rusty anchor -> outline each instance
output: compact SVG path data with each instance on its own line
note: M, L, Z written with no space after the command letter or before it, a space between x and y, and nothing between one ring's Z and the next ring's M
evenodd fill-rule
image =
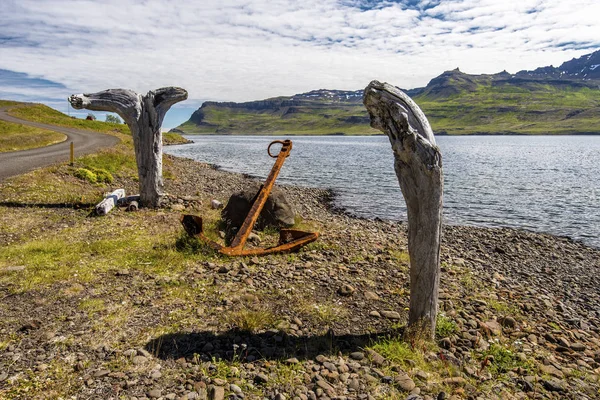
M263 255L275 253L285 253L297 250L303 246L318 239L319 232L308 232L292 229L281 229L278 243L275 247L246 249L244 248L248 238L273 187L274 183L285 160L291 152L292 140L277 140L270 143L267 150L269 156L276 159L271 171L256 197L250 210L238 232L229 246L224 246L204 236L201 217L194 215L181 215L180 220L188 235L197 237L219 252L229 256L242 256ZM276 155L271 154L271 147L276 144L282 144L280 152Z

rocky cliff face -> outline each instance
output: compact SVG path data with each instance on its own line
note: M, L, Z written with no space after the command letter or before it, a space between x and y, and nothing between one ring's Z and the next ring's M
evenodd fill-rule
M537 68L533 71L521 71L516 74L517 77L526 77L542 79L555 79L578 80L586 81L600 79L600 50L571 60L563 63L558 67L549 66Z

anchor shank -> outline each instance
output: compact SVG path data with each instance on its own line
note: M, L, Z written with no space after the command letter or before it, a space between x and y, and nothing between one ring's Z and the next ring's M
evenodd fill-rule
M285 160L288 156L292 147L292 143L290 140L286 140L282 142L277 141L273 143L282 143L282 147L279 153L270 173L255 200L250 211L232 242L230 246L230 253L235 254L242 251L248 238L273 187L276 179Z

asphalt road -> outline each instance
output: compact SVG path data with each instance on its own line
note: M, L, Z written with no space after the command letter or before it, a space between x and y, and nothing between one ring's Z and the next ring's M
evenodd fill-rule
M48 166L57 163L69 161L70 155L70 142L74 142L75 157L94 152L101 148L111 147L118 143L119 139L113 136L95 132L62 127L23 120L9 115L4 108L0 108L0 119L9 122L26 125L58 132L67 135L66 141L48 146L27 150L11 152L4 152L0 153L0 182L6 178L28 172L35 169Z

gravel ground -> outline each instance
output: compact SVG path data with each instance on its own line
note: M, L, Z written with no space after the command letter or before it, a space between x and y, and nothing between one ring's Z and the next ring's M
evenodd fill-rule
M440 307L448 328L439 330L435 345L405 344L411 351L403 358L389 344L401 335L408 308L408 266L405 225L395 222L357 219L332 208L330 193L325 190L283 186L283 190L299 215L322 233L319 240L297 254L238 259L216 258L197 262L191 269L173 276L155 276L133 269L116 268L102 275L101 282L82 286L77 297L56 296L61 287L15 293L8 286L0 288L1 304L0 340L10 338L0 350L0 393L11 398L31 398L10 388L29 374L43 376L60 361L69 367L60 375L70 384L73 399L221 399L226 398L309 399L372 399L377 398L420 399L600 399L600 251L567 239L516 230L446 226L443 232ZM215 199L225 203L230 194L247 186L252 178L226 172L189 160L165 156L165 163L176 178L165 181L169 195L165 210L141 211L149 226L169 226L182 210L197 212ZM106 299L115 304L126 302L135 309L123 327L100 338L93 334L95 318L77 308L83 296ZM190 305L188 300L164 302L168 289L178 285L188 285L199 290L193 306L178 315L176 311ZM173 314L187 318L176 331L158 335L146 335ZM278 316L272 326L244 331L243 324L271 315ZM137 182L120 180L118 185L133 193ZM61 209L65 221L82 210ZM53 398L50 392L35 398ZM0 272L18 274L18 265L13 270Z

